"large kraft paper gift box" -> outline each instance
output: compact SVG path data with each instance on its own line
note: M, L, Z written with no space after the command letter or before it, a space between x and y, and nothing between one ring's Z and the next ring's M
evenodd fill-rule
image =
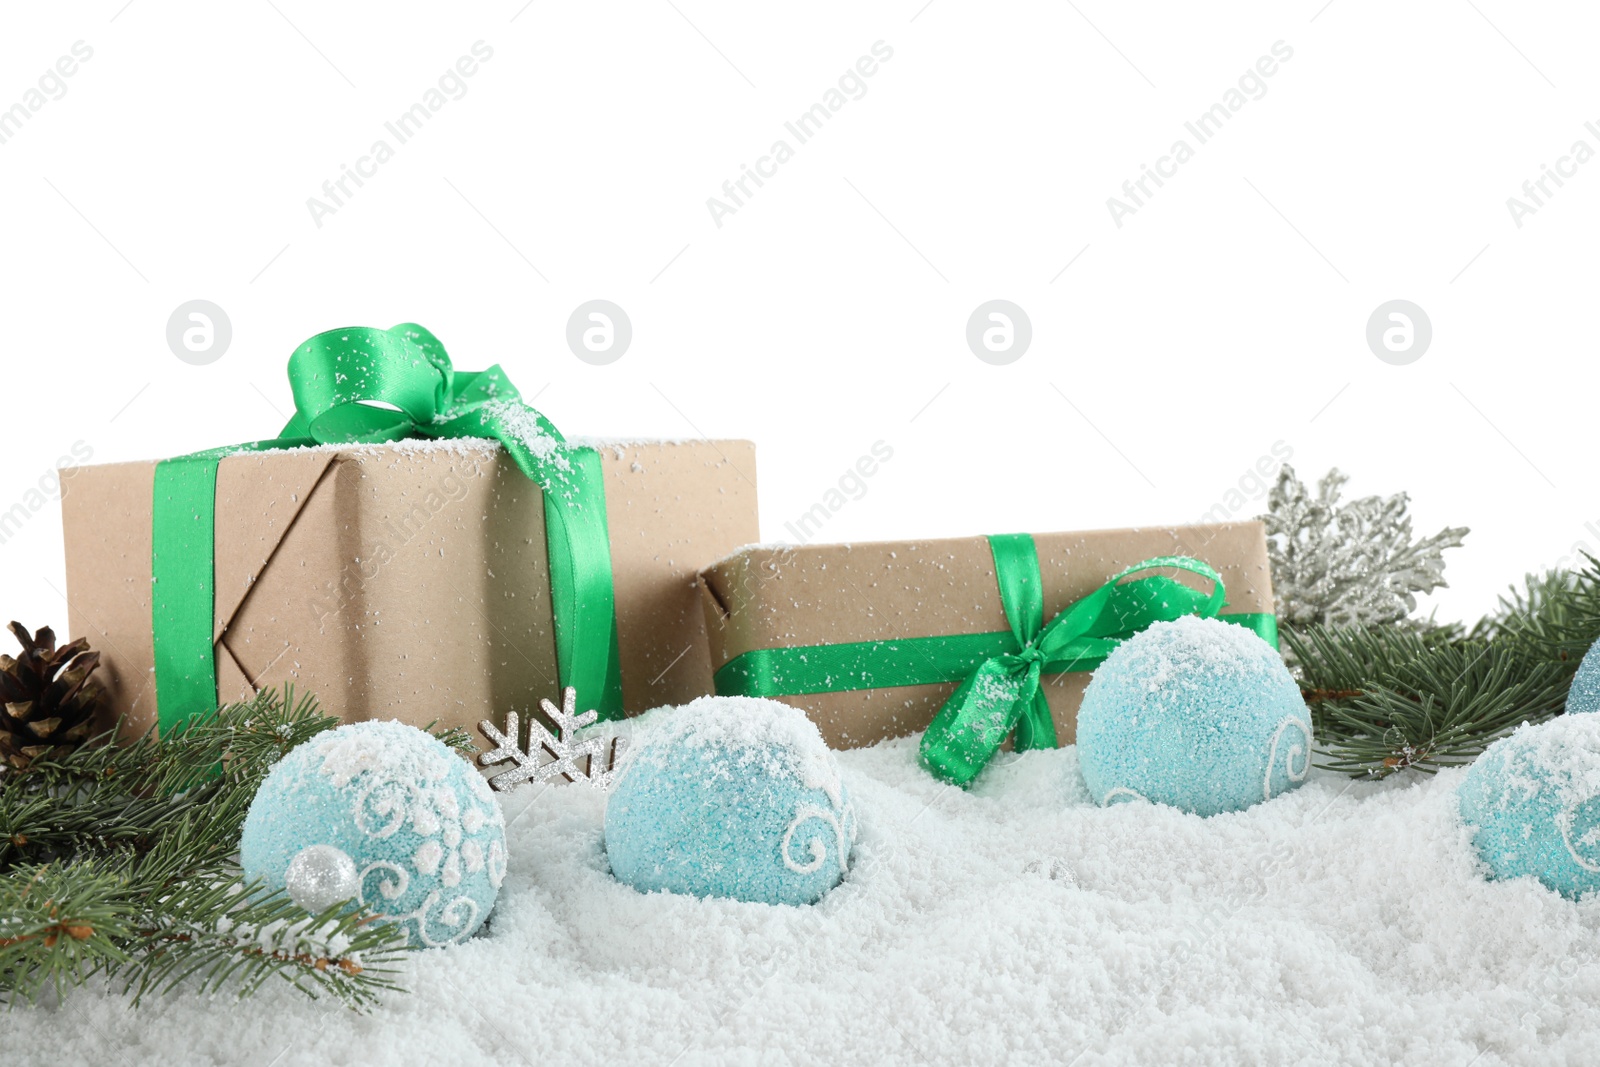
M718 692L770 696L805 710L833 748L858 747L923 730L984 656L1016 648L997 577L995 541L1017 541L1016 534L1006 539L981 537L897 542L746 547L700 572ZM1214 568L1225 588L1218 618L1248 626L1273 643L1277 642L1265 531L1259 521L1236 523L1019 536L1036 548L1045 623L1107 586L1130 568L1166 557L1190 557ZM1076 712L1092 672L1085 669L1042 675L1041 687L1059 745L1074 741ZM905 685L877 685L884 676L940 674L917 650L929 639L951 637L962 647L988 649L964 660L940 682ZM1161 587L1201 603L1212 584L1186 570L1160 566L1141 570ZM839 669L836 649L861 644L856 666ZM1154 611L1185 611L1181 606L1158 604Z
M219 701L233 700L288 682L318 697L325 710L348 721L379 718L468 727L559 695L541 490L489 443L404 442L396 445L240 454L222 460L217 481L214 636ZM624 707L630 714L712 692L706 632L693 584L696 568L756 538L754 451L749 441L602 445ZM99 650L111 706L136 731L157 721L151 618L151 508L154 461L65 469L63 504L70 630Z
M204 669L159 667L151 604L163 582L188 587L189 573L160 576L161 527L153 534L153 502L175 495L162 488L157 461L64 469L63 511L70 628L99 650L111 709L133 731L180 722L204 708L286 683L316 696L325 710L347 721L381 718L471 728L512 708L525 711L547 697L561 704L550 551L566 543L548 536L546 495L500 443L463 431L457 439L318 445L227 453L214 463L213 594L195 645L215 667L214 695ZM610 684L579 692L579 701L611 718L712 692L706 632L693 581L698 568L755 538L757 527L753 444L725 441L561 444L567 455L587 460L593 485L602 485L614 616L587 623L600 638L581 650ZM162 669L204 679L185 710L157 691ZM591 574L579 576L577 608L594 607ZM472 375L456 373L453 406ZM295 382L301 412L317 406Z

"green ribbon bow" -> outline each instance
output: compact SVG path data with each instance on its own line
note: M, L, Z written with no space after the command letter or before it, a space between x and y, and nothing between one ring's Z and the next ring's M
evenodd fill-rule
M214 531L216 475L222 457L244 451L339 443L379 443L411 438L492 438L503 445L520 470L543 490L559 683L593 695L602 718L620 717L622 698L602 466L596 450L571 447L544 416L525 403L498 364L480 372L455 371L440 341L420 325L405 323L388 330L357 328L327 331L310 339L290 357L288 371L297 411L277 438L199 452L163 461L156 467L153 504L152 611L159 726L163 731L216 708L217 696L214 643Z
M921 764L940 779L966 787L1014 731L1016 750L1057 747L1057 737L1041 685L1042 675L1094 669L1124 640L1154 623L1194 614L1248 627L1276 647L1276 621L1272 613L1219 614L1226 597L1220 575L1202 560L1179 556L1150 558L1124 571L1044 623L1041 569L1032 535L991 535L989 540L1008 631L751 650L726 663L714 676L718 693L726 695L772 696L961 682L925 731L919 754ZM1170 577L1155 575L1124 582L1132 574L1156 568L1176 568L1210 579L1213 589L1204 594Z
M1033 537L1024 534L989 537L1002 603L1017 649L983 659L939 710L921 740L920 763L939 778L963 787L972 781L1015 729L1014 748L1020 751L1058 746L1053 721L1040 681L1041 675L1097 667L1121 641L1155 623L1190 614L1216 618L1226 598L1221 576L1204 561L1182 556L1156 557L1130 567L1044 624L1040 569ZM1174 579L1156 574L1124 583L1123 579L1140 571L1169 567L1188 571L1211 580L1213 590L1206 595Z

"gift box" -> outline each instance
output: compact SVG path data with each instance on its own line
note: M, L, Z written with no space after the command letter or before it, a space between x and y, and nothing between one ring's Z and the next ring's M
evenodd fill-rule
M967 717L945 726L994 734L995 723L1018 730L1018 748L1072 743L1075 715L1092 670L1121 639L1159 620L1195 612L1248 626L1275 645L1276 633L1265 532L1261 522L897 542L746 547L701 571L700 580L718 692L772 697L805 709L833 748L857 747L922 730L959 703ZM1038 700L1026 688L1029 671L1037 680ZM1004 723L1008 700L1023 705Z
M743 441L571 443L521 401L497 367L475 375L454 371L430 334L410 326L319 335L290 361L298 415L278 438L169 460L80 467L61 472L70 628L100 650L110 709L134 732L157 722L164 730L223 702L289 682L345 721L380 718L468 728L576 686L581 703L608 718L712 692L707 635L694 588L695 570L754 538L757 528L753 445ZM415 389L397 388L396 377L414 371Z

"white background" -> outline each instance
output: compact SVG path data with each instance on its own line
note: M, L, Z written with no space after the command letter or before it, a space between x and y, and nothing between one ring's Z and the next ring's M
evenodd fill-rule
M1419 532L1469 524L1468 547L1452 552L1440 616L1476 618L1506 582L1600 540L1590 453L1595 376L1592 310L1600 161L1588 165L1518 229L1505 201L1566 151L1600 113L1592 11L1485 0L1390 5L1367 0L1228 5L931 3L763 5L658 0L621 4L344 5L113 1L0 8L0 110L16 103L80 39L94 55L0 150L5 377L0 511L22 501L76 441L98 462L161 456L276 434L291 406L283 362L300 340L332 326L426 323L465 369L499 362L567 433L631 437L740 436L759 441L763 536L774 540L880 438L895 456L818 536L863 539L1181 522L1210 510L1281 439L1306 478L1338 464L1360 492L1411 491ZM53 500L0 546L0 617L65 626L59 517ZM1161 154L1280 39L1294 58L1120 230L1105 201ZM758 157L880 39L894 56L747 204L716 227L705 202ZM358 157L480 39L494 56L348 203L316 227L305 202ZM1380 363L1364 342L1368 315L1392 298L1415 300L1433 319L1433 347L1409 367ZM964 342L967 316L992 297L1016 301L1032 317L1033 346L1010 366L982 364ZM633 320L633 346L610 366L585 365L565 345L566 318L590 298L615 300ZM232 320L231 348L207 367L181 363L165 343L168 315L195 297L217 302Z

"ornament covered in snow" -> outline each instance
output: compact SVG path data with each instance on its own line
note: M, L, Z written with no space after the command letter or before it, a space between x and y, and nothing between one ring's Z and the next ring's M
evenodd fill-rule
M1462 821L1474 828L1474 846L1495 879L1509 879L1531 874L1549 888L1571 898L1600 887L1600 715L1564 715L1537 725L1525 725L1491 745L1470 767L1456 793Z
M1300 691L1277 651L1244 626L1188 615L1175 621L1157 623L1118 646L1094 673L1079 710L1077 730L1078 761L1091 795L1102 805L1142 798L1204 816L1243 809L1300 785L1308 775L1312 724Z
M1566 713L1588 713L1600 711L1600 641L1596 641L1585 654L1572 681L1566 703Z
M316 912L348 898L403 926L414 947L430 947L464 940L478 929L491 911L506 869L504 819L487 785L468 763L427 732L398 722L369 721L345 725L318 735L293 749L272 769L253 800L242 831L240 854L245 876L286 891L301 906Z
M857 823L834 758L814 725L800 710L765 698L703 697L685 706L658 710L643 724L618 771L618 782L608 801L605 818L606 848L614 876L636 889L780 904L813 904L840 882L847 869Z

